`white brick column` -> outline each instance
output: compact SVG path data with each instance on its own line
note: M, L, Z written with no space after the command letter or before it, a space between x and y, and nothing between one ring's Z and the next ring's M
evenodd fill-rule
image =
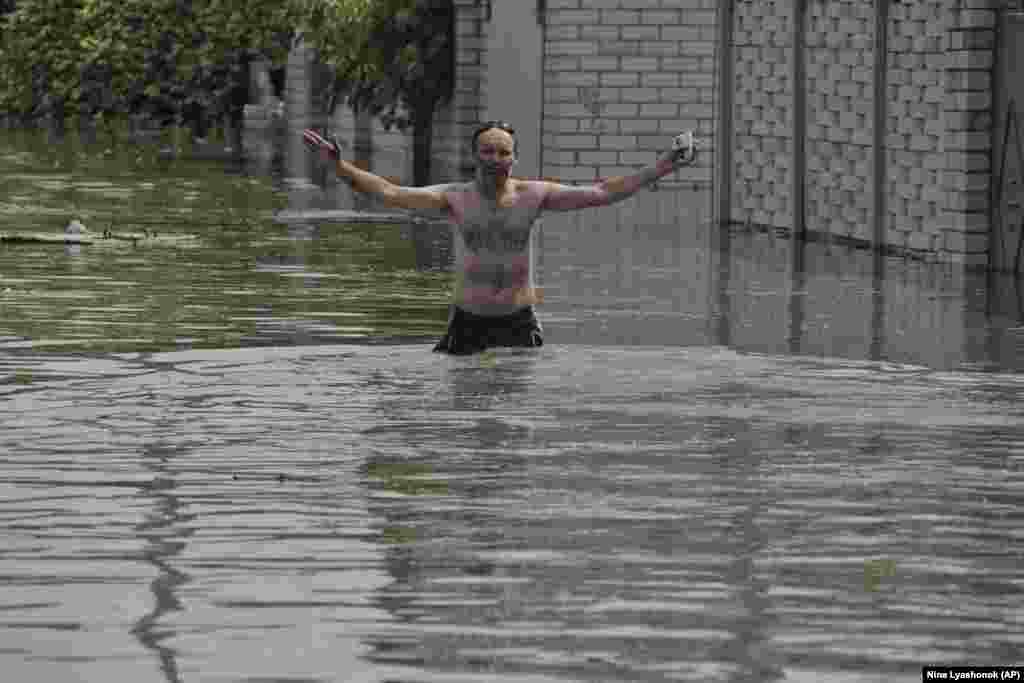
M944 137L945 152L941 186L948 198L939 248L951 259L970 267L987 265L989 248L991 167L992 85L991 71L994 61L995 33L997 6L995 0L972 0L948 11L948 59L944 75L945 98L943 103Z

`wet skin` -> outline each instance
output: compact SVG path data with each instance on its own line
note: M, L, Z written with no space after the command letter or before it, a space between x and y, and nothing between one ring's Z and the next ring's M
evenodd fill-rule
M646 167L631 175L610 178L588 186L571 186L553 182L520 180L509 175L516 160L515 139L506 131L491 127L475 140L474 153L478 160L474 182L441 184L424 187L402 187L355 167L341 159L339 147L310 129L304 132L304 140L322 154L325 161L334 161L339 176L348 178L357 190L378 194L388 204L409 209L445 210L453 224L456 280L454 303L468 311L480 315L507 315L542 300L533 280L534 235L533 226L542 211L564 211L609 205L632 196L642 187L670 173L681 163L693 163L693 156L683 159L676 148L663 153L654 165Z
M665 160L632 176L605 181L591 186L578 187L543 181L529 181L509 176L516 160L514 139L508 132L495 128L482 133L477 142L477 172L473 182L435 185L420 189L425 192L442 192L447 200L448 214L453 223L456 275L455 304L468 311L481 315L506 315L543 300L542 293L536 287L533 274L535 222L543 211L562 211L608 205L631 196L644 185L669 172L675 167L670 160Z

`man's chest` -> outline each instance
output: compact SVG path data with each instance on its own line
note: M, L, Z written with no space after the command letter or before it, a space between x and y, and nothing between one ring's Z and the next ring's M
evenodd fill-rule
M461 238L468 249L475 252L484 251L504 253L520 253L527 249L533 224L537 214L536 210L526 206L502 206L495 203L484 202L467 213L459 226Z

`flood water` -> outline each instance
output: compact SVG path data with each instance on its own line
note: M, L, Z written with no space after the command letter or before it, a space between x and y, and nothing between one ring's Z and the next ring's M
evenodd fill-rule
M314 169L282 148L249 162L141 159L137 149L49 148L38 139L7 135L0 150L0 231L59 231L73 217L96 229L150 230L164 239L137 245L0 245L0 669L10 681L305 681L412 682L711 681L919 681L922 664L1019 664L1024 646L1024 312L1021 282L813 242L798 250L776 235L712 230L707 223L708 195L692 192L649 191L616 207L544 217L537 256L546 346L456 359L429 353L444 327L450 283L445 225L342 224L322 217L355 201L344 188L320 189Z

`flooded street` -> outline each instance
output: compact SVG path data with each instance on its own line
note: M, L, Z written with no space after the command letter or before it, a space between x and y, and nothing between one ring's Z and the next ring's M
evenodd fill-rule
M444 327L451 287L445 225L345 224L324 218L352 201L271 164L57 157L30 141L4 139L0 231L60 231L72 217L99 231L110 225L196 238L133 246L0 245L0 665L9 681L287 681L552 683L556 681L920 681L923 664L1019 664L1024 642L1024 310L1021 282L812 242L799 250L773 234L712 231L704 193L648 192L616 207L544 217L538 245L545 347L454 359L429 352Z

